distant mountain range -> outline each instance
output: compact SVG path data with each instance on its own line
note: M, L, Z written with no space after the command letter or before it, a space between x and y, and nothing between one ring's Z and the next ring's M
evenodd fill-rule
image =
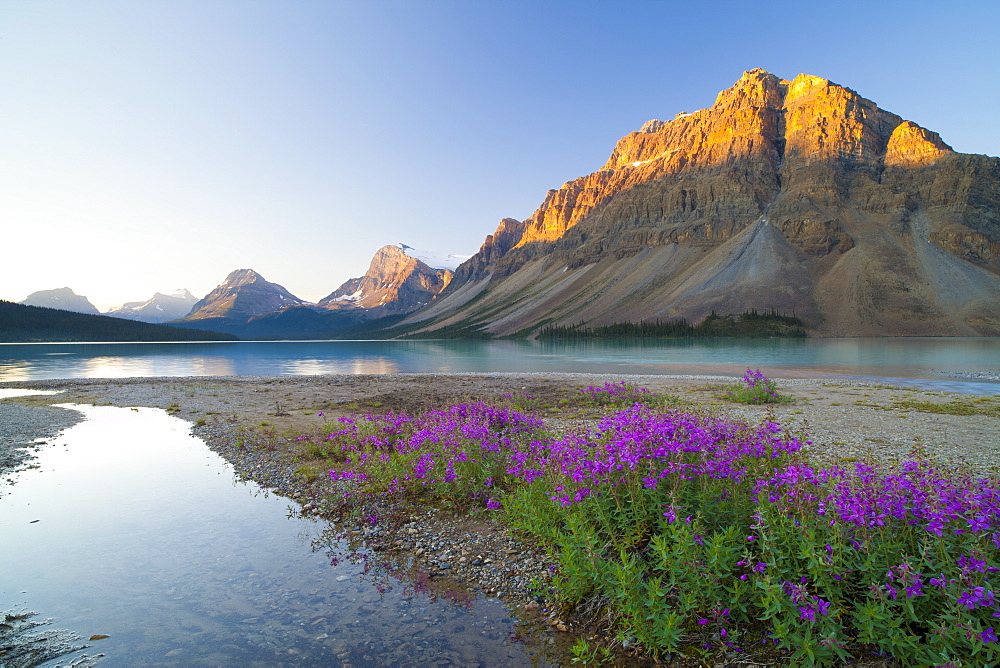
M602 168L549 191L539 208L525 221L505 217L473 257L420 252L403 243L379 248L364 276L350 279L316 304L308 303L249 269L236 270L201 301L185 291L115 308L118 317L174 319L172 325L224 332L247 338L341 338L351 336L531 336L551 332L652 331L662 322L753 314L755 328L771 314L797 317L781 325L823 336L933 335L937 336L1000 335L1000 158L954 152L936 133L881 108L850 89L820 77L801 75L789 81L759 69L746 72L708 108L649 123L620 139ZM34 293L24 302L97 313L87 300L66 288Z
M105 314L110 316L152 323L161 323L185 317L190 313L198 298L193 295L186 289L179 289L169 294L156 292L153 297L143 302L129 302L109 310Z
M381 323L394 324L403 316L431 302L448 284L456 267L469 256L443 255L417 250L405 244L387 245L377 251L366 274L348 281L317 304L311 304L297 297L280 285L269 281L252 269L237 269L200 301L185 289L168 294L158 293L144 302L131 302L107 311L109 316L154 323L167 323L174 327L216 332L248 339L307 338L333 338L377 332ZM41 303L54 304L57 309L72 306L82 309L89 305L93 314L98 312L85 298L77 295L69 288L37 292L30 297Z
M306 303L277 284L269 282L249 268L232 272L225 281L194 306L190 314L172 323L184 327L194 327L235 334L247 338L341 338L360 328L370 331L366 323L385 318L397 323L399 317L430 303L448 284L453 274L451 268L461 263L462 257L436 255L419 251L405 244L384 246L376 252L365 275L349 280L315 305Z
M184 317L191 311L192 307L198 300L187 289L179 289L169 294L155 293L153 297L143 302L130 302L108 310L104 315L150 323L160 323ZM78 295L69 287L55 289L36 291L20 302L20 304L94 315L101 313L85 296Z

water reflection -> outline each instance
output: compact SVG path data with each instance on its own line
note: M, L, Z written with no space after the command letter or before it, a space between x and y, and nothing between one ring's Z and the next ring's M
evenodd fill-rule
M0 380L7 381L18 381L31 380L38 377L34 374L38 372L38 367L25 361L8 361L0 361Z
M111 356L99 356L80 360L79 365L64 365L70 368L79 367L78 377L95 378L111 378L173 376L178 375L179 360L170 358ZM231 360L219 357L196 357L183 361L183 367L190 372L182 375L206 375L217 376L234 375L234 367Z
M390 359L383 357L377 358L359 358L346 360L328 359L311 359L291 360L287 362L285 375L289 375L358 374L389 374L400 372L399 365Z
M619 374L693 374L740 375L748 367L758 367L773 376L804 375L918 379L926 382L917 385L929 389L944 389L940 381L959 391L986 394L1000 393L1000 338L854 338L850 339L724 339L707 340L538 342L530 341L336 341L235 342L121 344L0 344L0 381L82 377L234 375L278 376L285 375L465 372L574 372Z
M187 423L154 409L74 406L88 417L38 453L39 469L19 472L10 494L0 500L0 609L21 606L55 618L54 625L83 635L108 634L90 650L106 653L109 665L226 665L273 664L429 665L439 660L500 666L533 664L533 656L525 646L508 642L515 625L499 602L477 601L465 606L451 605L404 586L373 582L365 574L364 559L331 560L311 547L316 540L334 549L326 524L288 514L287 503L235 480L228 465L191 434Z

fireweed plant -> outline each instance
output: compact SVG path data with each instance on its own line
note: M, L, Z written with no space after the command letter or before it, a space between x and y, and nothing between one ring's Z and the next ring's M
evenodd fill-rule
M616 621L620 643L661 655L674 652L709 657L724 652L751 652L800 663L832 664L881 653L909 665L994 665L1000 662L1000 608L996 583L1000 560L1000 480L933 463L920 453L895 468L869 461L824 468L811 466L803 449L809 442L771 422L751 426L674 409L650 408L660 399L652 392L612 385L583 391L600 402L619 394L628 401L608 401L609 410L594 429L577 433L547 431L541 420L510 408L478 403L460 404L418 415L347 418L323 440L328 456L340 464L331 477L351 482L352 493L441 501L494 512L511 527L545 544L559 565L545 593L566 608L582 604L599 608Z
M742 379L742 384L734 384L725 387L725 391L720 397L729 401L746 404L758 404L787 403L792 399L788 396L778 393L775 381L771 380L758 369L752 370L748 368Z

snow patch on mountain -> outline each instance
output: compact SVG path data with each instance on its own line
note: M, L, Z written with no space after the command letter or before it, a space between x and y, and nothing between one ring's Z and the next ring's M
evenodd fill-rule
M451 254L447 255L419 250L405 244L400 243L396 245L408 256L419 260L431 268L436 269L445 269L453 271L461 264L472 256Z
M352 302L361 300L364 297L362 289L348 295L344 295L336 298L332 301L348 301Z

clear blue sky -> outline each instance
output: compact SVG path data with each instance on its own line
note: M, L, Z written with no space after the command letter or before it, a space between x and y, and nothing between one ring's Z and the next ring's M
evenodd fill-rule
M34 290L70 286L102 308L186 286L200 298L235 268L250 267L304 299L317 300L365 269L376 248L398 242L432 251L471 254L502 217L526 218L550 189L600 167L618 139L648 120L706 107L745 70L759 66L787 79L801 72L827 77L934 131L959 151L1000 155L1000 2L645 2L418 0L293 1L227 0L3 0L0 14L0 298L18 301Z

